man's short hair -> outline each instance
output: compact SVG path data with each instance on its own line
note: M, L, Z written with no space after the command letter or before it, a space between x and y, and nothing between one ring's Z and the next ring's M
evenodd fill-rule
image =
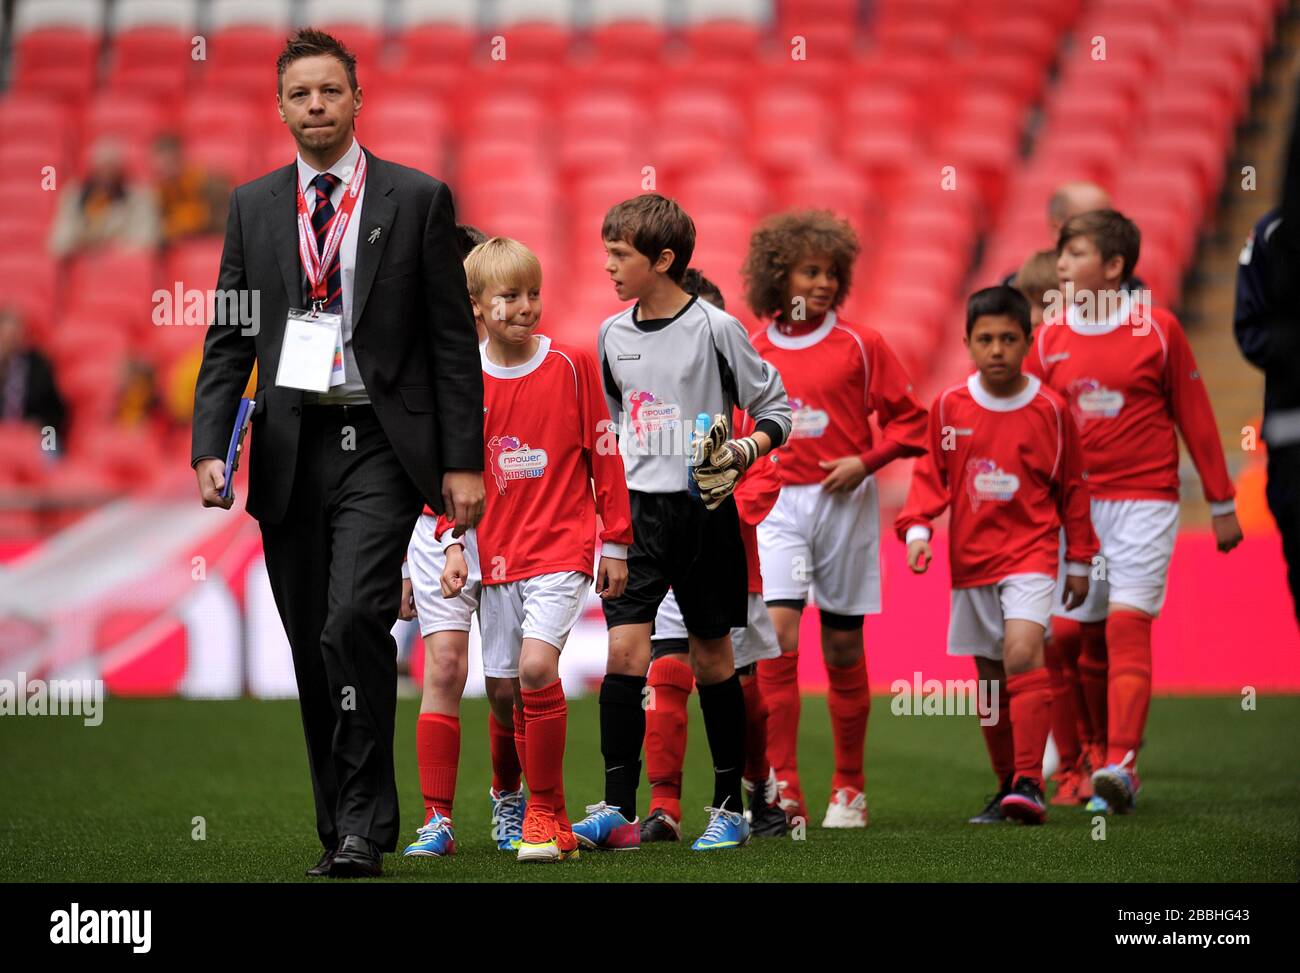
M683 290L692 295L698 296L721 310L725 310L725 304L723 296L718 286L696 268L690 267L686 271L680 284Z
M455 230L456 238L462 262L474 248L488 239L487 235L476 227L469 224L457 224Z
M602 225L602 240L626 242L649 259L652 265L666 248L674 253L674 260L667 270L667 276L680 285L694 250L696 235L695 225L689 215L673 200L656 193L647 193L618 203L607 212Z
M516 240L505 237L493 237L474 247L465 259L464 264L469 294L476 298L491 288L499 286L517 286L521 288L541 287L542 271L539 259L528 247Z
M356 57L340 40L325 32L311 28L301 28L288 38L284 47L277 59L277 90L282 90L284 73L289 64L302 58L326 55L334 57L342 63L350 86L354 92L358 89L356 70Z
M1058 289L1059 282L1056 269L1058 252L1051 249L1044 249L1033 254L1025 260L1015 275L1012 285L1024 295L1031 305L1037 304L1041 308L1045 308L1049 302L1047 294Z
M1032 326L1029 303L1021 292L1015 288L1005 285L998 285L978 290L968 298L966 317L966 337L970 338L976 320L983 316L1000 316L1009 318L1019 325L1028 340L1032 333Z
M1140 231L1135 223L1116 210L1105 209L1084 213L1070 218L1061 229L1056 248L1058 255L1071 240L1077 237L1088 237L1099 250L1104 264L1117 255L1123 258L1121 280L1127 280L1134 272L1140 252Z

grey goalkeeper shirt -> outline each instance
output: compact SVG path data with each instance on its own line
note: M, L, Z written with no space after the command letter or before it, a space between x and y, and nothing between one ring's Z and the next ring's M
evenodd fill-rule
M772 440L774 449L788 438L793 417L779 372L759 356L739 320L696 296L671 318L636 321L636 305L605 320L599 332L598 353L608 405L625 466L628 489L649 493L668 493L688 490L687 456L697 414L724 415L730 423L734 406L740 406Z

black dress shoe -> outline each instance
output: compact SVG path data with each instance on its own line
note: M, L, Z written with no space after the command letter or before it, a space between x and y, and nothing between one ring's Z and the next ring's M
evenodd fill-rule
M305 875L313 877L321 877L328 876L336 853L336 849L326 849L316 865L306 870Z
M348 835L343 838L330 866L329 873L330 877L377 877L382 875L382 855L375 843L360 835Z

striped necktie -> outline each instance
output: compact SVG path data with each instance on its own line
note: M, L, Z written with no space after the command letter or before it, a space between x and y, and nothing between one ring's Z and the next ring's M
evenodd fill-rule
M312 184L316 192L312 221L316 237L316 243L318 254L323 252L326 234L325 230L335 213L334 207L330 200L331 193L341 180L338 176L328 172L320 174L313 179ZM341 245L329 268L327 278L327 296L324 303L324 311L341 313L342 304ZM310 288L308 297L310 301Z

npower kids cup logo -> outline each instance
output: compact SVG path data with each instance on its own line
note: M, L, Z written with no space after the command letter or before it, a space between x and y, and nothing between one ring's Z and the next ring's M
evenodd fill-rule
M673 426L680 420L680 409L676 404L658 401L652 391L634 391L629 395L631 425L639 445L643 447L647 445L646 434L653 432L657 432L666 425Z
M1019 477L1003 470L991 459L973 459L967 462L966 485L972 508L977 511L983 502L1006 502L1011 500L1020 486Z
M544 473L548 461L546 451L540 448L534 449L513 436L498 436L491 439L487 444L491 459L491 469L500 494L505 494L508 480L540 478Z
M1106 388L1096 379L1085 378L1076 380L1067 388L1072 412L1078 425L1083 426L1089 419L1112 418L1118 415L1124 404L1124 396L1122 392Z
M824 410L815 408L805 403L800 398L790 398L790 404L792 411L792 430L789 439L815 438L823 436L829 424L829 414Z

